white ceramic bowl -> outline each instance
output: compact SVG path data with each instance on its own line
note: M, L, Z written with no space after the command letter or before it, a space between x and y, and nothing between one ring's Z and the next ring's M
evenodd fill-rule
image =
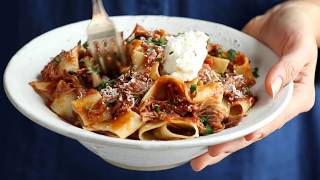
M281 113L291 97L294 85L290 84L282 89L277 97L272 100L266 93L264 87L264 80L267 71L277 60L277 56L268 48L253 38L243 33L223 25L205 21L185 18L158 16L121 16L112 18L119 30L123 30L126 37L133 29L137 22L149 29L163 28L170 33L176 33L189 30L198 30L208 33L211 37L211 41L221 44L225 48L233 48L245 52L252 61L253 66L259 67L260 76L257 83L253 89L253 93L258 96L258 102L250 111L248 116L244 118L238 126L224 130L218 133L190 140L164 141L142 141L113 138L97 134L78 128L67 123L62 120L48 108L45 105L40 97L31 87L28 83L31 81L36 80L41 70L49 61L53 57L63 49L67 50L73 47L79 40L86 41L86 27L89 21L78 22L55 29L36 38L27 44L20 50L12 58L7 67L4 76L4 85L7 95L16 108L27 117L36 123L53 131L71 138L75 139L108 162L117 166L124 168L138 170L159 170L171 168L187 162L205 152L208 146L224 142L238 138L248 134L261 128L270 122Z

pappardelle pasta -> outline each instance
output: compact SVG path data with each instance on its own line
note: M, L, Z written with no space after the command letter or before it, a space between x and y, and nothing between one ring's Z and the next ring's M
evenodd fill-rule
M129 66L117 66L119 74L113 72L113 76L102 70L101 66L106 66L92 56L86 45L80 43L69 51L63 51L49 62L41 72L40 79L30 83L34 90L41 96L48 107L67 122L86 130L113 137L146 140L173 140L194 138L218 132L226 128L236 126L258 99L249 90L256 82L257 68L252 68L248 57L241 52L231 49L227 51L220 46L209 42L209 37L204 33L196 31L185 32L172 35L161 29L151 31L144 29L141 25L137 25L129 37L123 41L123 46L130 64Z

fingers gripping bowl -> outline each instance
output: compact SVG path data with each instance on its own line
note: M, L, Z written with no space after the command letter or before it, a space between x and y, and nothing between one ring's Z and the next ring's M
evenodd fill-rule
M112 164L123 168L139 170L158 170L171 168L187 162L193 158L206 151L207 146L224 142L241 137L264 126L280 114L288 102L291 96L293 88L292 83L282 89L277 97L272 100L266 93L264 89L264 79L268 70L277 60L276 55L269 49L254 39L240 32L219 24L192 19L160 16L124 16L122 17L114 17L113 19L118 29L124 32L124 37L129 36L136 23L143 25L147 29L155 29L162 28L172 34L186 31L195 30L208 33L213 42L221 45L225 49L235 49L245 53L250 58L252 67L259 67L259 77L251 90L254 95L258 97L259 101L254 105L246 117L244 117L238 125L213 134L193 139L166 141L144 141L114 138L94 133L74 126L64 121L50 110L28 84L30 82L36 80L39 73L48 62L49 59L60 53L61 49L67 50L72 48L79 40L86 41L85 31L88 21L76 23L61 27L44 34L35 39L22 48L11 60L6 69L4 80L5 89L9 98L16 108L26 116L35 122L51 130L77 140L93 152Z

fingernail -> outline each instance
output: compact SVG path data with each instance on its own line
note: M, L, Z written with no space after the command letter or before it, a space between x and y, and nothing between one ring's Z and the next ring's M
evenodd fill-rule
M254 141L252 142L259 140L261 137L262 139L262 133L253 133L255 134L250 134L246 136L245 137L246 141Z
M198 168L192 166L190 167L194 170L192 171L198 172L202 171L200 170L202 169Z
M281 77L277 77L273 82L271 86L272 92L272 96L275 97L278 93L279 92L282 85L282 79Z
M217 151L211 152L210 151L208 152L211 157L215 157L221 154L223 152L215 152Z
M192 169L194 170L192 171L199 172L207 166L205 165L204 165L200 167L199 167L195 165L191 162L190 164Z

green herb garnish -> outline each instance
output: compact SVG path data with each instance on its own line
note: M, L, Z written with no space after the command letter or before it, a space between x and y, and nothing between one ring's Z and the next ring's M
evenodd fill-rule
M161 61L161 57L157 57L157 61L160 62Z
M212 134L213 132L213 131L212 127L208 124L205 125L206 130L206 134Z
M101 70L100 66L96 66L94 69L94 71L98 74L102 73L101 72Z
M174 51L172 51L168 54L170 55L174 53Z
M162 111L160 109L160 106L156 104L154 107L154 111L158 113L158 112Z
M252 72L252 73L257 79L259 76L258 71L260 70L256 67L255 67Z
M162 37L157 40L151 38L153 37L149 37L145 42L148 44L154 44L158 46L165 46L167 44L167 40L163 37Z
M115 84L116 86L116 82L113 78L112 80L109 80L108 83L112 88Z
M158 40L153 40L153 43L156 45L161 46L165 46L167 44L167 40L163 37L162 37Z
M88 45L89 47L88 42L87 40L83 45L84 48L87 49L88 49Z
M200 122L204 124L202 125L204 125L206 130L206 134L212 134L213 132L213 130L211 126L209 125L207 117L202 116L201 118L200 116Z
M105 88L106 88L106 87L108 83L108 81L104 79L102 79L101 83L95 88L99 91L100 91Z
M200 122L204 124L208 123L207 122L207 118L205 117L200 117Z
M227 59L232 60L230 61L234 60L237 54L237 53L238 52L233 49L229 49L227 53Z
M149 44L153 43L153 41L151 37L149 37L146 41L147 44Z
M85 66L88 72L88 73L93 74L97 74L95 75L99 76L102 70L101 69L99 65L94 63L93 58L85 57L79 61L82 63L84 63Z
M191 94L192 93L194 93L197 89L197 85L196 84L192 84L190 87Z
M102 79L100 83L96 88L99 92L100 91L108 86L109 86L113 87L116 83L116 81L114 80L109 80L109 81L105 79Z
M93 66L93 62L87 57L84 58L79 61L84 63L84 65L88 68L86 69L91 69Z

